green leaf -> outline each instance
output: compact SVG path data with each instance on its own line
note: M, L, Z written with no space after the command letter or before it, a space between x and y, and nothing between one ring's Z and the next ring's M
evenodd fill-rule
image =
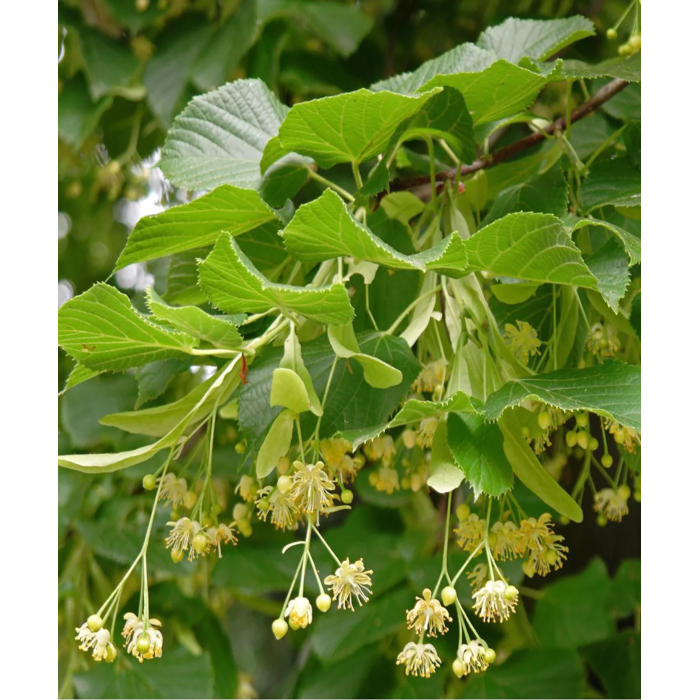
M281 457L287 455L292 441L294 422L293 414L286 410L281 412L273 422L259 451L256 461L256 476L260 479L264 479L276 468Z
M608 697L615 698L642 698L641 678L642 674L641 663L642 665L641 636L630 629L586 648L582 652L585 659L602 682Z
M627 152L627 156L634 166L641 170L641 121L632 121L623 133L625 146Z
M256 191L223 185L204 196L184 205L170 208L158 214L140 219L130 235L124 248L115 266L117 270L136 262L141 262L211 245L215 243L223 230L234 236L250 231L270 222L281 224L278 216L260 197Z
M548 213L562 218L567 212L568 206L568 187L560 167L556 165L542 175L535 175L521 183L502 190L497 196L488 214L481 222L481 228L486 226L510 213L519 212L531 212Z
M222 184L231 184L246 188L256 188L260 180L260 160L267 142L277 135L278 129L288 110L259 79L245 79L224 85L217 90L194 98L183 112L175 119L164 144L160 166L166 177L176 185L190 189L210 189Z
M393 134L400 124L417 113L421 108L437 91L411 96L401 95L388 92L375 93L365 89L296 104L290 111L279 129L279 139L284 152L295 152L311 157L324 169L340 163L349 162L361 163L378 155L386 149Z
M239 380L234 371L240 361L240 355L216 375L196 401L168 433L154 443L136 449L118 453L59 455L58 462L59 466L86 473L108 473L124 469L146 461L163 449L171 447L180 443L186 430L205 407L212 402L224 402L232 383L237 384ZM141 417L148 412L140 411Z
M521 433L520 424L514 412L509 412L501 416L499 423L504 438L503 447L507 458L516 476L538 497L561 514L576 522L581 522L584 518L580 507L563 488L559 485L542 465L537 458Z
M448 493L459 487L464 480L465 474L463 470L454 464L454 459L448 443L448 427L446 421L440 421L437 426L433 438L429 469L428 486L439 493Z
M144 71L143 83L147 90L147 99L151 109L164 125L169 126L177 109L181 106L191 71L197 57L210 40L211 30L201 17L190 15L167 25L164 31L159 34L154 55L148 62Z
M579 656L573 651L563 649L557 650L516 650L503 664L490 667L488 672L475 675L470 679L460 698L506 698L517 699L540 698L579 698L583 696L585 681L585 670Z
M126 88L131 85L140 64L127 45L112 39L101 32L82 25L79 32L81 46L90 84L90 93L93 99L97 100L106 94L125 91L120 89ZM143 97L143 88L141 88L139 97Z
M261 26L258 21L257 0L241 0L236 9L214 32L201 52L197 56L192 69L192 81L203 91L211 90L223 84L242 58L259 37Z
M342 284L316 288L294 286L270 282L255 268L230 235L224 234L218 240L212 252L200 266L200 284L210 300L215 306L228 313L251 312L266 312L272 309L296 313L322 324L342 324L351 322L353 315L352 307L345 288Z
M194 655L181 646L170 647L164 654L162 658L150 663L139 664L135 659L126 654L121 654L120 663L108 664L93 664L89 671L75 674L72 678L79 698L105 699L117 697L124 698L214 698L214 678L211 661L208 654Z
M169 256L166 277L166 288L163 297L166 302L173 304L185 305L189 304L200 305L207 301L206 296L198 285L198 260L207 257L209 249L199 249Z
M127 296L107 284L99 283L86 292L66 302L59 310L59 326L58 343L77 361L94 370L120 371L158 360L182 356L192 351L199 341L184 333L166 330L135 310Z
M328 326L328 335L331 346L338 357L345 359L353 358L362 366L365 380L370 386L380 389L385 389L400 384L403 378L403 373L379 359L361 352L351 323L343 326Z
M178 330L189 334L194 337L207 342L216 347L227 349L239 349L243 340L234 323L225 317L219 317L209 314L195 306L173 307L166 304L157 294L153 288L148 288L147 293L147 304L154 317Z
M433 270L449 276L462 276L467 266L467 258L463 241L456 232L432 248L414 255L404 255L387 244L354 218L338 195L327 188L318 199L299 207L292 220L281 234L288 250L297 260L314 262L347 256L397 269L416 269L422 271Z
M579 60L564 60L562 68L562 76L569 80L604 78L618 78L630 82L641 82L641 51L626 58L616 58L592 65Z
M69 375L64 386L63 390L59 392L59 396L63 395L66 392L73 387L78 385L101 374L101 370L93 370L79 363L76 363Z
M593 210L607 205L622 206L641 206L641 172L626 158L615 158L607 161L596 161L591 168L590 172L582 184L579 197L581 205L585 213L589 213Z
M619 301L625 294L630 281L630 274L628 268L628 257L623 247L616 238L610 238L602 247L586 258L586 263L598 281L598 289L606 302L616 314L619 309Z
M641 264L641 239L624 229L609 222L592 218L585 219L580 219L571 229L572 233L587 226L600 227L605 229L617 237L622 244L630 260L630 264Z
M485 270L495 275L542 283L548 282L597 289L597 281L585 264L580 252L571 239L571 235L558 218L549 214L515 213L510 214L482 229L465 242L471 268L475 270Z
M405 225L409 225L410 220L423 212L425 208L425 204L412 193L407 191L401 191L386 195L381 202L381 208L389 218L397 220Z
M612 582L611 603L614 611L618 618L622 618L633 615L636 609L641 606L641 561L637 559L623 561L620 565Z
M359 430L346 432L342 435L353 444L353 451L362 444L391 428L417 422L429 417L439 418L443 415L454 412L469 413L476 413L479 409L474 404L473 400L462 391L458 391L444 401L427 401L416 399L409 399L389 422L371 427L365 427Z
M453 88L445 87L442 91L435 95L415 114L398 127L390 146L390 150L397 144L416 139L444 139L458 157L464 163L472 163L476 154L472 120L468 107L462 94Z
M135 405L136 410L143 404L152 400L163 394L177 374L182 372L189 368L190 360L167 359L150 363L137 368L134 373L138 383L138 398Z
M544 587L542 597L536 605L533 626L541 642L545 647L574 649L609 637L614 632L614 622L609 606L611 583L602 560L596 559L580 574L564 577Z
M358 6L336 3L319 3L312 0L258 0L260 18L267 21L280 17L289 19L294 26L299 26L316 35L331 46L343 56L348 56L356 51L361 40L368 34L372 27L372 19L363 13Z
M590 411L604 416L636 430L641 431L641 366L622 363L618 360L609 360L600 365L582 369L565 370L514 380L506 384L488 398L483 407L485 417L491 420L498 419L508 407L517 405L526 399L536 400L566 411Z
M589 19L576 15L565 19L537 20L509 18L500 25L486 29L479 38L477 45L483 49L491 51L501 58L517 64L524 57L543 61L573 43L587 37L595 34L593 23Z
M630 323L640 341L641 339L641 292L633 298L630 314Z
M128 432L156 437L163 437L172 430L191 412L190 425L196 424L212 411L215 403L223 405L241 380L235 373L226 372L225 368L199 385L183 398L169 404L135 411L128 411L106 415L99 421L104 425L113 426ZM216 391L210 391L218 381L222 374L226 375L224 381ZM199 406L195 412L191 413L194 406ZM205 402L200 402L206 396Z
M304 363L300 346L295 330L292 325L290 331L284 343L284 353L279 366L273 373L273 378L270 397L270 406L284 406L297 413L310 411L319 417L323 414L323 410L309 373Z
M498 60L480 72L463 72L446 75L437 75L426 83L420 90L431 90L437 87L450 87L460 91L471 113L474 125L476 125L510 116L528 108L547 83L548 78L515 65L505 60Z
M510 305L518 305L530 299L535 292L539 289L540 285L531 283L505 283L503 284L492 284L490 289L498 301Z
M78 74L64 85L58 96L58 134L61 139L77 150L96 129L102 115L112 105L112 97L106 96L95 102L91 99L86 82L82 75Z
M493 497L499 497L513 487L513 472L503 449L503 437L497 424L486 422L480 415L461 413L450 413L447 422L447 438L450 451L472 487L476 499L483 492Z

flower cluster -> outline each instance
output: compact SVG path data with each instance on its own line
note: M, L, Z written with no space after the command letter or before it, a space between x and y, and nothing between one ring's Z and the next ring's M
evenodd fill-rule
M136 657L142 664L144 659L160 658L162 656L163 638L160 628L161 624L159 620L150 617L147 625L144 618L129 612L124 615L125 623L122 635L125 639L124 646L128 648L126 652Z
M184 516L176 521L170 521L166 524L172 529L165 541L167 548L171 550L171 556L174 562L181 562L187 552L189 562L199 556L208 554L212 549L216 549L220 558L222 557L221 545L229 543L235 545L238 541L234 533L235 523L228 525L222 523L205 528L197 521Z
M527 365L529 358L540 354L539 348L542 344L538 337L537 331L527 322L516 320L517 327L509 323L505 324L504 328L505 332L504 337L505 343L510 349L516 359L523 364Z
M117 654L116 649L111 641L111 636L109 630L105 629L101 618L97 615L91 615L86 622L83 623L80 628L76 628L77 635L75 639L80 642L79 649L83 651L92 651L92 656L95 661L106 661L112 663L115 659Z

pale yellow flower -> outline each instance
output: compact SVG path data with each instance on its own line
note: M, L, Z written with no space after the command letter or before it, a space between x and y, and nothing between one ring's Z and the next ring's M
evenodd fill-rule
M235 546L238 541L233 531L235 525L233 522L229 525L222 523L217 526L208 528L206 533L211 543L211 546L218 550L219 559L222 557L221 544L231 543Z
M143 620L132 613L127 613L123 616L126 621L122 634L125 639L125 645L128 653L131 654L142 663L144 659L160 658L162 656L163 638L161 631L158 629L161 625L160 621L154 618L150 618L148 626L146 627ZM149 640L150 644L149 648L146 652L139 651L138 646L139 638L143 636Z
M371 461L375 462L381 459L385 466L389 466L393 461L396 451L393 439L388 435L381 435L369 441L363 445L363 450L367 458Z
M423 598L416 597L416 603L412 610L406 610L407 618L407 624L409 629L414 628L417 634L421 635L426 632L430 636L436 637L437 633L444 634L447 630L446 621L453 621L446 608L443 607L438 599L432 597L431 591L427 588L423 590Z
M489 539L489 543L493 554L496 559L508 560L520 557L523 554L525 547L522 534L517 526L511 521L502 522L498 521L492 525Z
M507 586L503 581L498 581L490 580L480 589L475 592L471 597L475 600L473 607L476 613L486 622L493 622L497 620L502 622L508 619L517 606L518 594L517 589L511 586ZM510 591L514 591L514 594L509 594Z
M109 630L103 627L94 632L90 630L87 621L80 628L76 628L77 635L75 639L80 641L79 650L86 651L92 650L92 656L95 661L109 660L109 656L111 643Z
M183 478L178 479L173 473L168 473L159 479L160 489L159 500L170 502L175 510L183 502L188 490L187 481Z
M302 513L313 513L318 514L333 506L333 496L330 492L336 487L324 470L324 463L319 461L314 464L304 464L298 460L293 463L295 470L292 479L292 488L288 494Z
M412 391L422 393L433 393L436 388L444 382L446 369L446 363L444 359L428 362L412 385Z
M270 485L258 491L260 497L256 503L258 508L258 515L264 522L269 514L272 523L276 529L285 530L294 530L298 529L301 519L301 513L288 493L282 493L279 488L274 488Z
M617 522L621 522L623 516L629 514L628 501L628 497L625 497L625 492L620 493L620 489L616 491L611 488L605 488L596 493L594 499L594 510L603 514L607 520Z
M397 658L397 665L406 664L405 673L424 678L429 678L442 663L433 645L419 643L409 642L404 648Z
M477 589L483 587L488 575L488 569L486 563L479 563L474 566L474 569L466 574L471 587Z
M613 435L615 442L622 448L631 453L636 453L636 447L641 445L641 435L635 430L629 427L624 426L613 420L605 419L605 427L608 432Z
M517 328L512 324L505 324L505 343L511 350L515 358L526 366L530 356L540 355L539 349L541 342L538 338L537 331L527 322L516 320Z
M482 643L476 640L472 640L467 643L462 645L458 648L457 657L463 663L467 674L471 672L478 673L486 670L489 665L485 658L486 650Z
M370 576L373 572L372 570L365 570L362 558L351 564L347 557L336 570L335 574L327 576L324 580L325 585L331 589L333 594L333 600L337 600L338 609L350 608L354 611L352 596L354 595L360 607L369 599L368 594L372 595L370 588L372 584Z
M239 494L242 499L247 502L252 502L255 500L258 488L258 483L254 478L248 475L243 475L240 480L233 493Z
M396 490L398 490L400 485L399 480L399 476L397 470L391 467L386 467L382 466L370 474L369 480L371 485L378 491L384 492L390 495Z
M485 520L479 518L476 513L471 513L468 517L460 521L458 527L453 531L456 532L458 544L467 551L471 551L482 543L484 539L486 525Z
M595 323L590 329L588 337L586 341L586 347L591 354L600 359L613 358L618 354L621 348L620 340L615 333L615 329L611 326Z
M170 521L166 524L172 528L166 540L166 548L170 549L177 554L187 552L189 552L188 557L190 561L196 557L197 553L192 546L192 541L197 534L203 529L198 521L193 521L186 517L182 517L176 521Z
M306 628L312 622L313 616L313 610L310 601L304 597L297 597L290 601L285 611L285 617L289 618L292 629Z
M434 417L422 419L419 425L419 429L416 436L416 441L422 449L427 449L431 447L436 429L438 425L438 419Z

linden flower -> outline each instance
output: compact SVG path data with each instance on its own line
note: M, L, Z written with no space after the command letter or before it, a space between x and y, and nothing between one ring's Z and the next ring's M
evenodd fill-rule
M110 631L104 628L101 628L94 632L89 629L88 622L84 622L80 628L75 628L77 633L76 640L80 641L79 649L83 651L88 651L92 648L92 656L95 661L109 660L111 652L110 647L113 647L110 640Z
M176 521L170 521L166 524L172 528L166 540L166 548L170 549L177 554L184 552L189 552L188 558L191 562L198 554L192 546L192 541L197 534L202 530L201 526L198 521L193 521L186 517L182 517Z
M126 622L122 634L125 639L125 645L127 648L127 653L131 654L138 659L141 664L144 659L160 658L162 656L163 638L162 634L158 628L161 626L161 621L150 617L148 627L144 627L144 620L129 612L124 615ZM146 639L150 644L149 648L145 651L139 649L141 639Z
M377 491L385 492L390 495L391 494L400 487L399 476L397 470L391 467L385 467L383 466L371 473L369 480L371 485L374 486Z
M342 438L331 438L320 441L320 452L326 465L330 468L335 470L339 469L343 458L352 450L352 445L346 440Z
M265 522L269 513L271 517L271 522L276 529L285 530L296 530L299 526L301 518L301 514L288 493L284 494L279 489L268 486L258 491L260 497L257 502L258 512L259 517Z
M471 550L482 543L484 538L486 524L484 520L479 518L477 514L473 513L460 522L458 527L453 531L456 533L458 544L467 551Z
M242 499L247 502L251 502L255 500L257 492L257 488L258 484L254 478L248 475L245 475L241 477L239 484L235 487L234 493L239 494Z
M586 347L591 354L600 359L614 358L619 352L621 347L619 339L616 335L613 328L596 322L591 328L586 343Z
M302 513L320 513L333 505L333 495L329 493L336 487L324 470L324 463L319 461L314 464L304 464L299 461L294 461L295 472L292 478L292 487L288 494Z
M484 584L487 578L488 572L487 565L484 563L477 563L472 571L466 574L472 588L481 588Z
M608 432L612 434L616 443L630 453L636 453L636 447L641 445L641 436L637 431L631 428L621 425L613 420L605 419L605 427Z
M226 525L222 523L215 527L211 527L207 529L206 533L211 543L211 546L217 549L218 551L219 558L222 558L221 545L222 544L232 543L235 547L238 541L233 532L234 524Z
M424 449L431 447L436 429L438 425L438 420L434 417L422 419L419 425L419 429L416 436L416 442Z
M437 637L437 633L444 634L447 630L446 621L453 621L446 608L442 606L438 599L433 598L430 589L423 589L423 598L416 597L416 603L413 609L406 611L408 628L414 628L419 635L427 631L428 636Z
M509 560L517 558L523 554L525 548L522 534L516 525L511 520L504 523L499 521L492 526L489 538L489 543L495 558L503 560Z
M370 576L373 572L372 570L365 570L362 558L351 564L347 557L336 570L334 575L327 576L324 580L325 585L331 589L333 594L333 600L337 600L338 609L344 609L349 608L354 611L352 596L354 595L360 607L369 600L368 596L371 592L370 588L372 584Z
M160 493L159 500L170 501L174 509L178 507L183 501L188 490L187 481L183 478L178 479L173 473L168 473L159 479L160 489Z
M363 449L368 460L375 462L381 459L385 466L389 466L392 462L396 452L393 439L387 435L381 435L364 444Z
M460 645L457 652L457 658L463 663L467 674L471 672L478 673L486 670L489 665L485 658L486 649L478 640L473 640L465 644Z
M530 356L540 355L539 349L541 342L538 338L536 330L527 322L516 320L517 328L512 324L505 324L505 343L511 350L516 359L522 363L527 365Z
M312 622L313 616L313 610L310 601L305 597L297 597L290 601L285 611L285 617L289 617L290 625L293 629L305 628Z
M563 536L555 534L550 523L552 516L548 513L544 513L536 521L533 517L521 521L520 530L523 537L526 551L530 556L530 560L523 567L524 572L530 577L537 573L542 576L547 575L553 567L556 571L563 566L563 562L567 558L565 553L569 551L563 543Z
M422 393L430 393L434 392L437 386L443 383L445 376L446 364L444 359L440 359L426 364L412 386L412 391Z
M498 581L490 580L480 589L475 592L471 597L475 600L473 607L476 613L486 622L495 622L497 617L499 622L507 620L516 607L518 599L518 592L516 588L512 586L508 586L502 581Z
M594 500L594 510L603 514L608 521L621 522L623 516L629 514L629 509L627 504L628 496L625 496L625 490L621 493L619 489L616 491L610 488L599 490L595 495Z
M419 643L409 642L398 656L396 665L405 664L406 668L405 671L406 675L419 676L423 678L429 678L442 663L433 645Z

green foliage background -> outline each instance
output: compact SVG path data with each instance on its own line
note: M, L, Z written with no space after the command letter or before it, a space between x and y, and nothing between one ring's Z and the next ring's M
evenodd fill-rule
M374 491L361 471L352 513L329 521L328 540L352 557L362 557L375 571L373 601L354 614L323 617L308 630L275 643L268 632L295 568L279 551L291 539L261 526L213 566L175 565L157 540L165 530L166 513L158 513L156 540L148 553L152 575L151 604L169 632L163 659L141 665L126 657L114 665L94 664L77 647L72 632L107 594L139 550L152 499L140 486L142 476L155 468L153 460L119 473L95 476L59 471L59 686L63 697L251 697L251 685L261 697L640 697L640 583L639 504L631 503L630 517L601 531L593 518L561 528L571 553L563 571L526 583L532 589L511 621L488 632L490 643L508 658L465 684L453 678L448 663L428 681L406 677L394 666L396 639L405 637L404 613L415 595L439 572L439 497L405 491L390 496ZM133 0L74 0L59 3L59 293L77 295L110 275L127 238L135 202L158 199L162 181L142 178L136 166L160 147L173 120L192 97L239 77L260 77L285 104L356 89L417 66L511 16L547 19L580 13L593 19L599 34L575 45L565 57L596 63L616 55L615 46L603 36L627 5L620 2L535 2L388 0L343 3L270 0L150 2L143 12ZM71 389L60 400L59 453L134 449L149 441L98 422L104 415L175 400L189 391L200 378L186 371L164 386L149 386L139 374L105 375ZM571 134L578 156L585 158L625 120L640 119L640 89L633 86ZM157 291L164 291L167 268L157 260L115 280L144 311L143 280L151 274ZM235 485L242 457L234 450L235 439L223 421L216 436L215 473ZM542 117L559 117L562 112L562 92L555 86L546 88L537 105ZM371 306L380 327L387 327L398 311L374 299ZM523 489L515 491L532 516L544 511L544 505ZM360 290L355 304L357 333L370 330ZM60 354L58 385L62 389L73 362ZM418 289L416 272L398 271L407 289ZM313 554L322 571L332 565L324 550ZM457 645L452 633L437 643L439 652ZM295 201L299 203L318 194L312 183ZM254 364L261 378L278 360ZM516 183L527 154L510 166ZM324 12L332 4L343 5L345 15ZM336 181L353 177L339 166ZM381 269L375 286L388 283Z

